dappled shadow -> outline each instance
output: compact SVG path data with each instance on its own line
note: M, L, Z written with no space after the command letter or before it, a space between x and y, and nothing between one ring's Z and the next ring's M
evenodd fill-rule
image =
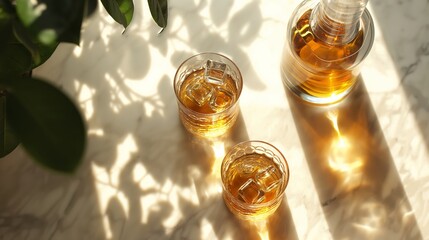
M205 52L216 52L221 53L230 58L237 64L240 69L247 69L243 76L245 86L252 89L262 90L266 87L260 77L252 65L248 55L243 48L251 44L259 35L263 22L261 11L257 1L252 1L243 5L237 12L231 13L233 2L229 1L219 2L221 1L204 1L196 2L187 0L185 4L176 5L172 2L172 17L170 27L166 29L163 33L171 44L174 52L171 56L171 63L177 68L183 60L196 53ZM181 44L187 44L191 49L182 50ZM209 14L205 13L207 6ZM172 26L176 22L180 23Z
M241 115L231 132L219 139L199 139L187 133L180 124L172 83L174 72L169 72L152 80L153 75L147 74L145 68L165 68L148 60L135 68L140 70L131 77L126 73L136 71L133 67L122 72L122 66L105 68L103 78L113 83L103 83L110 92L103 91L100 96L93 95L94 112L88 121L93 123L94 130L101 129L101 134L96 131L90 135L91 142L95 144L89 154L94 167L98 186L104 192L112 191L108 197L100 196L108 201L101 208L106 214L109 235L123 239L135 239L141 237L163 239L173 237L193 239L206 239L211 236L221 237L232 233L239 239L243 235L232 227L224 228L225 221L232 221L230 213L223 205L218 168L226 150L240 141L248 140L246 129ZM189 3L185 8L173 5L170 14L170 22L182 22L176 27L171 25L159 37L152 33L149 38L140 38L139 33L134 36L140 44L158 49L158 53L165 56L171 55L170 63L175 70L183 60L198 52L213 51L228 55L240 68L244 65L249 69L250 61L240 46L244 43L243 36L249 44L257 36L262 20L256 3L250 3L233 16L235 20L228 23L228 36L223 38L201 12L204 4ZM244 85L251 88L263 89L263 85L254 70L250 70L252 78L244 79ZM209 9L216 24L226 24L226 18L213 16L226 13L212 4ZM124 79L139 80L121 89ZM90 84L92 80L85 77L77 81L85 85ZM188 46L188 50L182 51L176 46L179 42ZM111 107L121 98L125 97L121 104ZM187 32L190 39L177 34ZM100 85L96 85L94 90L99 92ZM142 91L134 87L147 88ZM131 62L141 62L131 58ZM140 96L134 92L144 92ZM130 30L125 37L132 35ZM215 45L206 45L214 41ZM248 31L241 31L246 26ZM137 30L142 26L134 26ZM254 15L247 19L248 14Z
M0 239L26 239L30 240L49 239L75 239L84 236L89 239L105 239L105 234L102 224L102 215L99 210L99 205L93 182L93 178L91 170L84 167L73 176L59 174L46 169L32 161L22 148L18 147L9 155L0 161Z
M222 53L232 59L243 72L244 91L248 89L260 91L266 87L244 49L256 40L264 22L258 1L253 1L233 10L231 1L194 2L186 0L180 3L170 2L169 25L161 34L157 34L158 30L143 12L144 5L139 1L135 1L136 13L135 18L125 33L101 10L85 23L80 47L62 44L48 62L35 71L35 75L47 79L64 90L80 106L88 128L88 145L84 161L74 176L64 177L40 170L30 163L30 167L22 169L18 176L26 177L21 188L29 193L17 193L10 198L2 198L2 206L8 207L16 203L16 208L1 212L2 219L11 219L20 226L6 224L3 232L12 233L17 229L30 228L22 233L35 239L167 239L173 238L188 239L230 238L235 239L268 239L297 238L289 207L286 200L267 223L265 229L254 228L234 217L225 206L221 195L220 164L226 151L237 143L249 139L243 117L241 113L231 132L217 139L199 139L186 132L179 121L177 105L172 84L175 71L182 61L194 54L208 51ZM41 200L52 207L44 211L38 209ZM14 190L2 183L3 192L12 194ZM34 177L47 180L33 186ZM18 208L24 203L28 204L22 212ZM19 222L20 216L29 216L27 220ZM58 201L58 207L52 205L50 201ZM11 174L6 174L5 184ZM20 168L18 161L13 168Z
M287 90L288 99L307 161L331 235L335 239L422 239L420 230L397 171L362 80L360 78L357 85L350 95L343 102L330 106L316 106L305 103Z

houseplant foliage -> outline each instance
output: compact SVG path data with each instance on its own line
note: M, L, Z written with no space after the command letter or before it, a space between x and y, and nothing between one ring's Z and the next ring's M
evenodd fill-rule
M20 144L34 160L51 169L63 172L71 172L77 168L83 156L86 143L86 128L82 117L74 102L58 88L46 81L31 76L31 70L42 64L50 57L61 42L79 44L82 21L96 11L99 0L0 0L0 157L6 156ZM130 24L134 11L133 0L100 0L104 8L114 20L125 28ZM153 19L161 28L165 28L167 23L167 0L147 0Z

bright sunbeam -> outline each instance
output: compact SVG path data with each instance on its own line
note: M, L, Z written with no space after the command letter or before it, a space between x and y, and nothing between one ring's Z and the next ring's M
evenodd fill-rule
M212 167L212 171L211 173L215 178L220 179L220 174L222 162L225 155L225 146L224 142L218 141L220 142L213 142L212 147L214 154L214 161Z
M338 137L340 138L334 140L331 145L329 160L329 166L333 169L340 172L346 173L355 172L363 166L363 162L359 154L355 149L353 145L347 138L343 137Z

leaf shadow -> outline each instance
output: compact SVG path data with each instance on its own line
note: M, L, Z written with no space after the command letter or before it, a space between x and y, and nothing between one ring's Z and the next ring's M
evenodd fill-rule
M242 114L231 131L221 139L203 140L190 135L183 129L179 120L177 106L172 85L174 72L163 72L159 75L154 74L154 70L176 68L184 59L198 52L212 51L226 54L244 71L245 87L256 90L263 90L265 86L242 45L249 45L257 38L264 22L258 2L250 2L237 11L225 11L219 5L186 1L182 6L171 2L170 23L180 22L176 27L172 24L160 34L156 35L153 27L140 26L139 22L130 24L130 29L123 34L120 26L113 26L109 19L95 14L85 24L80 47L63 44L48 62L35 71L37 75L44 75L69 94L80 107L88 125L88 145L84 161L73 179L72 199L59 201L67 206L59 220L59 228L52 230L45 225L42 234L51 233L50 238L73 239L86 235L95 239L105 238L122 239L168 239L177 237L192 239L221 238L232 235L234 239L240 239L244 235L254 239L258 237L255 232L249 232L225 209L219 188L218 167L225 151L237 143L249 139ZM280 208L287 212L280 212L278 216L290 216L289 208ZM282 221L272 222L273 229L279 229ZM185 38L178 32L188 32L190 38ZM40 193L51 193L47 188ZM225 222L231 222L232 226L225 226ZM204 15L207 9L211 16ZM177 47L179 43L188 47ZM136 3L136 9L143 7ZM220 145L214 148L214 141ZM48 179L54 179L47 173ZM60 187L65 185L58 181Z

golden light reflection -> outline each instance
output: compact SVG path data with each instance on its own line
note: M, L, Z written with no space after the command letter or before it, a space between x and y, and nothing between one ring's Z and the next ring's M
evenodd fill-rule
M331 143L328 147L327 158L328 167L336 173L336 176L340 182L337 191L351 191L357 188L363 184L363 169L365 161L364 156L360 147L359 140L357 139L345 136L340 129L338 122L339 114L337 110L327 112L327 117L331 122L332 126L335 130L336 134L331 141Z
M351 141L344 137L340 137L334 140L331 145L331 149L329 159L329 164L332 169L345 173L351 172L355 172L363 167L363 162L358 152L356 152Z
M338 111L329 111L327 114L327 118L331 121L332 125L336 131L339 137L341 137L341 134L339 130L338 123Z
M268 240L270 239L269 234L268 224L267 220L263 220L255 222L254 223L254 224L257 230L257 232L260 238L260 240Z
M343 136L339 129L338 122L338 111L329 111L327 115L328 118L331 122L333 127L337 133L337 137L333 139L329 150L329 154L328 158L329 166L334 170L343 173L351 173L360 172L360 171L364 164L364 161L355 142L345 136Z

